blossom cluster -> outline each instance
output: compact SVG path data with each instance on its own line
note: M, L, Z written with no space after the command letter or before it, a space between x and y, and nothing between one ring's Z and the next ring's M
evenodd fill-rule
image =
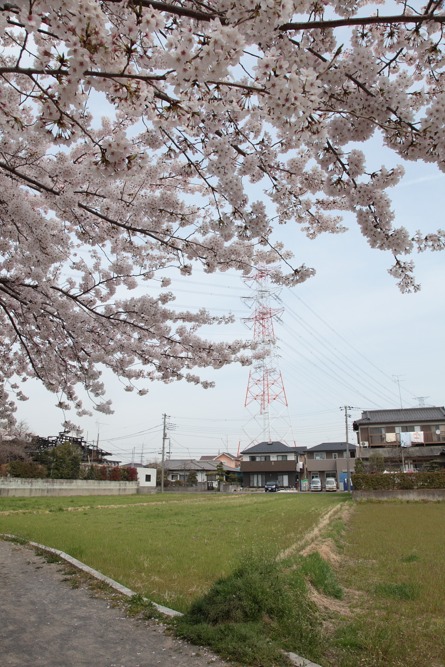
M200 336L201 326L228 322L204 311L184 312L174 305L174 288L169 283L173 268L186 277L198 264L208 273L233 269L247 276L259 263L273 265L272 280L293 286L315 273L307 266L292 267L291 251L274 242L275 224L296 224L308 237L344 231L341 212L352 211L368 244L393 256L392 274L402 290L416 290L411 252L445 249L444 231L422 230L413 238L398 224L391 206L390 190L403 176L403 168L392 165L369 169L363 144L377 135L397 159L430 162L445 170L444 2L429 2L414 8L398 1L397 16L385 17L384 3L374 0L208 0L169 0L159 3L113 0L35 0L31 3L4 3L0 8L0 130L2 145L0 160L0 238L1 416L13 420L15 398L25 398L18 380L37 377L58 397L59 406L86 413L75 387L83 384L100 411L110 411L100 368L107 367L120 377L128 390L146 391L146 380L206 382L195 369L249 360L249 343L217 344ZM143 289L146 284L159 285L157 296L148 297Z

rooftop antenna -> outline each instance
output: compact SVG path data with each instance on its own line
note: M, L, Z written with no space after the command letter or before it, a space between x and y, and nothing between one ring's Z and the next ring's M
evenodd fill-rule
M400 375L393 375L394 381L397 383L398 387L399 396L400 404L400 408L403 409L403 405L402 400L400 382L400 377L404 377Z
M425 407L425 399L429 398L429 396L417 396L419 397L414 397L418 400L419 404L419 407Z

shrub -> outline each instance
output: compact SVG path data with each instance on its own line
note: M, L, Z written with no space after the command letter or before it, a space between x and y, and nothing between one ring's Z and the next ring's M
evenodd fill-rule
M208 645L227 659L258 665L286 664L282 649L297 651L316 659L320 640L320 626L315 606L309 600L303 575L300 569L286 571L274 558L258 557L243 562L229 577L217 581L206 595L193 603L190 609L176 624L178 634L195 643Z
M137 481L138 477L136 468L132 466L128 466L128 467L121 468L121 478L123 481L127 481L132 482Z
M29 478L45 478L49 475L47 469L44 465L31 461L25 461L18 460L10 462L7 466L8 472L12 477L28 479Z
M121 468L117 466L113 467L109 470L108 480L112 481L121 481L122 477L121 470Z
M440 489L445 488L445 472L423 472L409 473L398 472L387 474L363 474L352 474L352 482L355 490L385 490L408 489L421 489L419 488Z
M105 481L137 481L137 469L134 467L127 467L100 465L91 465L87 467L82 467L81 472L81 478L83 479Z
M68 442L54 447L47 448L45 451L39 452L37 458L38 462L46 466L48 470L48 476L53 479L78 479L80 475L81 459L81 452L79 448Z

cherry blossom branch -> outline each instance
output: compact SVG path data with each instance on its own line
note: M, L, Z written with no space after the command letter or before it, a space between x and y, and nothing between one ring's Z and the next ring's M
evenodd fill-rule
M289 22L278 27L279 31L303 31L315 29L320 30L331 28L336 28L356 26L395 24L419 24L431 21L443 24L445 21L445 15L440 15L433 13L418 15L409 15L405 14L389 16L376 15L376 16L357 17L341 19L311 21L303 22Z

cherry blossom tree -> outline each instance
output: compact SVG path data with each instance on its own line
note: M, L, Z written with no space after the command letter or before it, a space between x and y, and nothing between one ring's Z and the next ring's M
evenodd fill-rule
M388 190L403 177L402 161L425 161L445 169L444 0L375 2L364 0L93 0L0 0L1 41L0 268L1 392L2 418L13 419L16 399L25 399L22 382L33 376L58 395L61 408L73 407L79 416L86 413L77 388L83 385L100 411L110 411L100 370L106 366L121 378L128 390L146 391L147 380L204 382L194 369L248 361L251 354L246 343L217 344L199 334L201 326L228 322L205 311L189 312L176 307L169 281L175 271L188 276L198 264L207 272L235 270L247 276L256 265L270 266L273 281L292 286L312 276L315 269L293 265L290 251L274 241L274 226L295 224L309 237L343 231L342 212L351 211L370 246L391 253L395 261L389 270L403 292L416 290L411 253L445 248L445 231L420 231L413 236L396 224ZM394 164L367 169L366 144L376 136L395 156ZM144 286L159 286L155 296L149 296Z

